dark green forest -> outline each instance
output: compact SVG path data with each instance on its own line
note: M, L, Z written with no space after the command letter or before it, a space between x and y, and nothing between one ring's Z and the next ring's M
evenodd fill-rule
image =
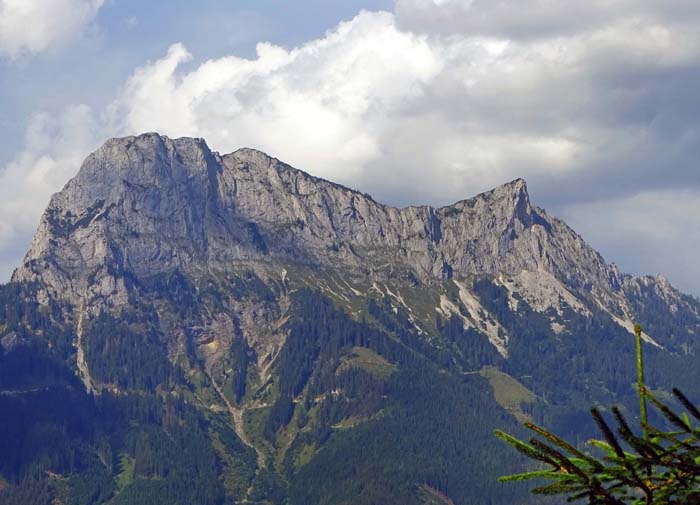
M0 504L131 505L267 503L292 505L321 504L429 504L446 495L456 504L541 503L529 497L524 486L502 485L497 477L529 469L529 464L492 438L494 428L522 435L519 420L495 398L491 383L481 371L487 366L516 379L537 397L519 406L520 414L578 443L595 434L588 417L591 405L614 403L632 413L635 404L633 348L627 344L629 335L604 312L587 318L572 310L566 313L569 336L554 335L547 314L536 312L523 302L513 312L504 289L485 277L472 286L481 303L510 335L508 359L503 358L480 332L464 327L457 317L436 317L434 334L428 338L413 324L409 313L380 295L367 298L355 318L319 290L298 289L292 294L284 328L287 338L273 365L274 372L266 389L270 404L248 420L256 443L266 449L265 467L258 468L255 451L238 437L226 408L211 409L207 377L195 380L183 367L168 360L161 333L163 312L194 323L204 307L228 299L273 303L278 288L249 273L193 287L186 278L176 273L142 282L130 311L117 314L103 313L91 320L83 336L87 361L96 380L108 386L98 394L88 394L74 371L73 328L67 321L67 307L36 304L31 286L9 284L0 288L1 336L16 335L23 343L0 354ZM700 383L694 356L647 347L648 387L661 391L675 385L693 395ZM229 353L231 402L238 404L256 393L249 388L254 354L243 340L235 340ZM679 333L675 321L652 318L657 330ZM198 366L198 354L193 347L186 349L187 366Z

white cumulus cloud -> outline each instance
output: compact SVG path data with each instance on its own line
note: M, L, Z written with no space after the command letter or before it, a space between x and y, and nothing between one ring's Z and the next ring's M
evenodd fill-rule
M427 42L426 37L397 30L392 14L363 12L351 21L343 23L324 37L291 50L265 43L257 44L257 59L248 60L232 56L205 62L190 72L179 72L180 67L192 57L181 44L173 45L165 56L136 70L111 112L121 123L120 130L131 133L155 130L171 135L195 135L205 137L214 148L228 151L247 144L278 155L289 162L327 176L346 179L364 168L368 162L381 156L380 138L397 113L423 96L426 86L442 71L443 57Z
M26 54L31 54L43 52L55 46L60 45L80 35L84 28L94 19L105 0L0 0L0 53L13 58Z
M601 21L605 8L595 3L587 5L585 18L598 20L552 33L540 27L540 36L522 37L507 34L505 16L517 17L498 3L421 0L399 0L397 13L363 12L320 37L292 50L261 42L255 58L224 57L189 67L192 56L182 44L174 44L163 58L137 68L110 110L118 131L131 134L153 129L171 135L204 136L216 150L229 151L244 145L259 148L319 175L364 188L401 204L419 199L440 202L463 197L517 176L549 182L568 177L624 169L623 163L645 151L646 164L679 150L677 142L662 138L665 127L653 122L656 111L674 111L673 96L658 93L671 88L675 70L693 66L700 55L700 35L684 18L646 8L636 13L629 2L619 0L609 21ZM403 19L412 11L431 8L435 15L449 15L454 22L467 22L476 13L503 29L447 34L427 26L412 26ZM528 15L533 25L555 23L553 17L564 17L563 9L548 10L552 2L532 0Z
M41 215L48 203L51 195L59 190L74 175L88 152L95 149L99 143L99 126L90 109L83 105L68 107L60 116L54 116L44 113L36 113L29 121L26 131L24 149L9 163L0 172L0 275L7 278L13 269L20 264L20 260L27 247Z

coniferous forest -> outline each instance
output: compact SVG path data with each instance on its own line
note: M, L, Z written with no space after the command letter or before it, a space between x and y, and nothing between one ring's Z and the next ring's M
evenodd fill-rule
M31 288L10 284L2 288L4 334L20 333L28 344L0 353L0 411L2 418L0 471L3 481L0 503L133 504L222 504L239 502L293 504L379 503L424 504L447 496L456 504L535 502L524 484L506 486L497 480L501 475L527 471L533 465L495 441L491 434L495 428L522 436L521 420L530 420L580 444L596 433L588 414L591 404L616 404L628 414L635 408L634 351L618 345L625 332L605 317L585 319L573 311L566 313L576 338L556 339L546 317L522 302L514 312L505 300L503 289L484 277L473 285L480 302L512 337L507 360L496 351L484 334L465 327L457 316L435 319L436 340L426 339L405 308L398 307L385 296L371 296L353 318L333 298L309 287L293 290L284 324L285 342L274 362L269 384L253 393L264 407L250 411L245 419L249 439L243 442L230 416L210 388L213 376L193 376L191 365L170 362L159 334L166 307L179 317L193 317L212 300L228 298L271 304L282 288L248 273L222 282L209 279L206 289L191 290L178 275L139 285L143 298L117 317L104 313L94 317L82 336L93 381L111 385L96 393L87 392L75 371L68 343L73 336L60 322L61 308L30 303ZM260 381L251 371L256 353L242 340L234 340L230 350L229 404L251 401L251 388ZM674 383L694 387L685 367L690 356L672 355L646 345L650 387L660 391ZM510 404L503 402L494 378L507 378L532 395ZM198 361L197 350L189 348L187 360Z

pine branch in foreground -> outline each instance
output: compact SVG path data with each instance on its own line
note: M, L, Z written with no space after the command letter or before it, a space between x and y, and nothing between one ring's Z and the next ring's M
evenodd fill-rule
M499 430L495 430L495 435L529 458L539 462L540 468L529 472L501 477L502 482L533 480L544 480L550 483L531 489L535 495L565 495L568 502L583 501L597 505L645 505L700 504L700 410L680 391L674 388L673 393L686 411L678 413L658 399L644 384L643 361L641 350L641 326L635 325L637 349L638 385L640 408L639 434L635 434L631 426L618 407L613 407L614 425L610 424L598 409L592 409L591 413L604 439L588 441L595 454L579 449L542 427L529 423L523 425L536 435L527 443ZM648 424L647 403L657 410L674 430L662 429ZM691 415L696 424L691 423Z

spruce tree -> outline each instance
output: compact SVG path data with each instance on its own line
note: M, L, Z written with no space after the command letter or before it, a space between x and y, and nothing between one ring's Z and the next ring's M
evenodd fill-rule
M679 389L673 388L673 394L685 410L680 414L659 400L645 385L641 338L642 328L636 324L635 329L637 353L638 391L640 407L639 429L636 433L618 407L613 407L614 428L597 408L592 408L591 414L603 438L589 441L593 451L578 448L543 428L528 422L523 425L535 434L527 443L499 430L495 430L495 435L509 444L517 451L540 463L540 468L526 473L504 476L500 480L504 482L540 479L549 482L531 490L537 495L564 495L568 501L587 500L589 504L622 505L700 504L700 411ZM655 427L648 422L647 401L664 417L667 427Z

